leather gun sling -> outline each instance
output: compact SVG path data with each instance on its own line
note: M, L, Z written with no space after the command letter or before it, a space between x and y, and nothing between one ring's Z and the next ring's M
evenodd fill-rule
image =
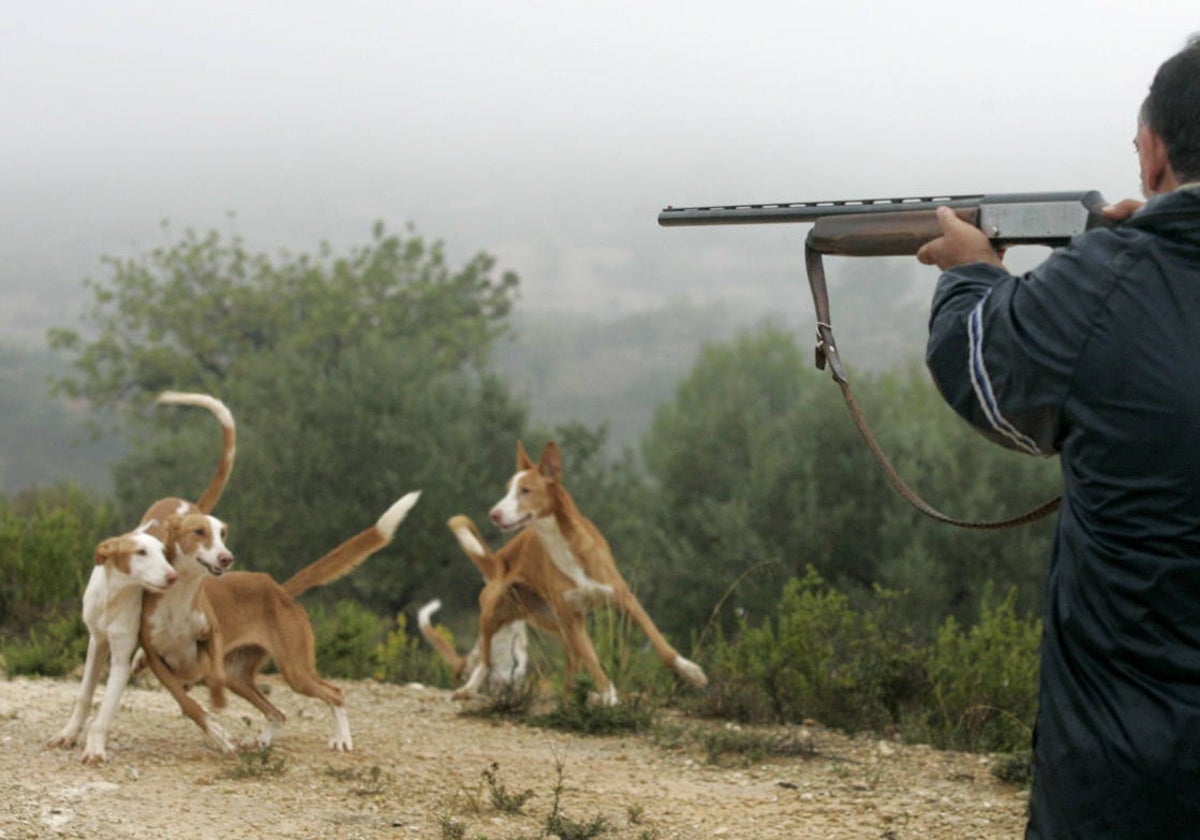
M836 346L831 323L828 293L821 252L812 247L811 238L805 244L806 269L816 311L817 325L816 364L819 369L825 370L827 362L833 378L840 388L852 418L871 453L897 492L921 513L939 522L961 528L980 530L996 530L1026 524L1046 516L1059 508L1061 496L1010 519L978 522L958 519L941 513L910 488L897 472L868 426L854 397Z

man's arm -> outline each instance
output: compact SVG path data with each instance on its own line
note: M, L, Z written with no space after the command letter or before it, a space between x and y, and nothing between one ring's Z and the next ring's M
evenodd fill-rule
M1064 411L1078 359L1093 329L1095 318L1112 288L1113 278L1100 255L1108 249L1072 245L1054 252L1041 266L1021 278L1008 274L984 235L953 218L942 221L944 236L925 245L917 258L945 269L933 298L926 362L944 398L962 416L992 440L1011 448L1033 454L1050 454L1058 449L1064 434Z

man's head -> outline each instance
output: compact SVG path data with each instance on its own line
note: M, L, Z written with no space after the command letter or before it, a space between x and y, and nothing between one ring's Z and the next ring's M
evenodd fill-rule
M1139 114L1136 144L1141 168L1142 189L1147 196L1169 191L1180 184L1200 180L1200 34L1191 37L1186 47L1161 65L1156 74Z

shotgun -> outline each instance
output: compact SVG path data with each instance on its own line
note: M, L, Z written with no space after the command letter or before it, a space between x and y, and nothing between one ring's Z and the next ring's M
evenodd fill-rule
M1089 229L1114 225L1101 214L1106 203L1098 191L939 196L688 207L665 207L657 217L661 226L788 223L813 223L805 243L805 262L817 317L816 367L829 367L854 421L873 456L900 495L922 513L942 523L970 529L997 529L1030 522L1058 509L1057 498L1023 514L1005 520L974 522L949 517L931 506L902 480L870 429L855 400L834 338L822 255L855 256L901 256L914 254L926 243L942 235L935 213L940 206L949 206L959 218L981 229L999 253L1012 245L1043 245L1058 248Z
M847 256L889 256L912 255L924 244L942 234L936 218L936 207L950 206L959 218L983 230L998 251L1013 245L1063 246L1074 236L1093 228L1112 225L1100 212L1106 202L1098 191L991 194L686 207L665 207L657 220L663 226L787 223L814 223L808 237L808 246L820 254Z

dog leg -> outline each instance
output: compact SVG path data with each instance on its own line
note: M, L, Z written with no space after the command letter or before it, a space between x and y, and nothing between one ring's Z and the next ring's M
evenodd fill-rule
M694 662L682 656L668 643L628 586L620 585L617 589L616 603L643 631L662 662L677 673L680 677L693 686L700 687L707 685L708 680L703 670Z
M81 760L86 764L103 763L106 759L106 748L108 731L119 707L119 702L130 676L130 663L134 646L133 640L118 640L111 642L109 670L105 691L97 716L88 730L86 746Z
M600 706L611 707L618 704L618 695L614 685L604 672L592 643L586 631L586 626L582 617L577 616L566 622L563 631L563 638L575 660L582 663L595 682L596 690L589 692L589 703Z
M286 715L265 697L255 683L255 677L266 657L259 649L255 650L242 649L233 652L225 659L227 684L230 690L253 705L264 715L265 721L256 742L258 748L265 748L271 745L274 737L286 721Z
M108 655L109 644L93 635L89 639L84 669L79 692L69 721L59 733L48 742L48 746L69 748L76 744L87 720L95 690L99 681L101 660Z
M236 751L235 745L219 722L212 716L195 700L188 695L185 689L158 654L158 653L143 643L146 661L151 670L176 701L185 715L192 719L203 732L212 739L223 752L231 753Z

